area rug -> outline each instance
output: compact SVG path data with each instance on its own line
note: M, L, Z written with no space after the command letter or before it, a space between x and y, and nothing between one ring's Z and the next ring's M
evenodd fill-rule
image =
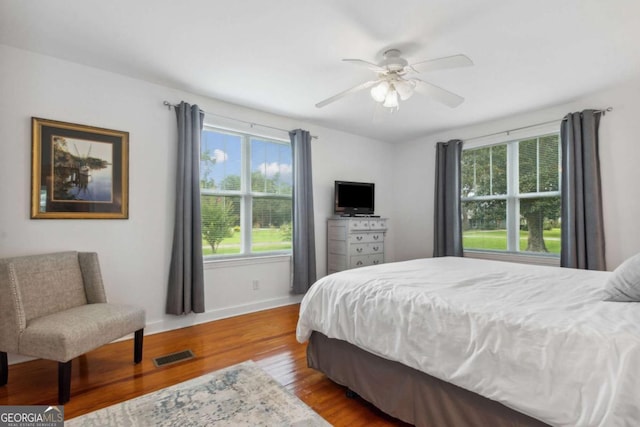
M86 426L173 426L178 427L199 426L330 426L328 423L296 397L292 395L251 360L167 388L65 421L65 427Z

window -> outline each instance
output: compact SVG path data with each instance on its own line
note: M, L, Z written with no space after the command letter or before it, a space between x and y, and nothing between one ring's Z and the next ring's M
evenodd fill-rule
M292 228L292 159L290 143L251 135L226 131L206 126L202 133L200 171L203 254L210 257L251 255L290 252Z
M462 206L463 246L465 250L545 253L560 256L560 146L558 132L546 135L464 150L462 156Z

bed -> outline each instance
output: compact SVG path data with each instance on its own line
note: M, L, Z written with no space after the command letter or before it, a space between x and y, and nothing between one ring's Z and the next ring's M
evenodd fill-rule
M324 277L313 285L302 301L297 329L298 342L310 341L307 352L309 366L319 370L388 413L404 421L421 426L491 425L528 426L631 426L640 423L640 308L636 303L608 302L605 284L613 273L538 266L463 258L443 257L385 264L340 272Z

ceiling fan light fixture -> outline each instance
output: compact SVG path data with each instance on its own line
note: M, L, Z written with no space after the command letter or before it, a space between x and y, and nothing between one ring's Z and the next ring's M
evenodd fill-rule
M384 100L383 105L384 107L391 108L399 108L398 93L393 86L390 86L390 89L387 94Z
M400 80L394 83L395 89L400 97L400 99L404 101L408 99L413 95L416 83L410 80Z
M387 81L382 81L377 85L372 88L370 92L373 99L377 102L384 102L386 98L389 91L390 86Z

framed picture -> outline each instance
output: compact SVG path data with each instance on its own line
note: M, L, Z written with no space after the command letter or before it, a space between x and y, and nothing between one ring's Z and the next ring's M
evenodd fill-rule
M32 122L32 170L31 219L128 219L128 132L93 127L38 118L33 117Z

